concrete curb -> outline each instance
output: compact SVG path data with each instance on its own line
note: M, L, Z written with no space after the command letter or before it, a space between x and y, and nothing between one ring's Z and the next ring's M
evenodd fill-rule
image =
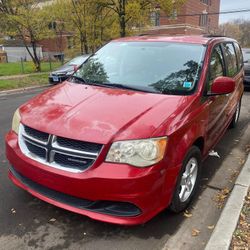
M250 183L250 156L249 156L240 173L235 183L231 194L224 208L211 237L206 245L205 250L228 250L230 246L233 234L238 222L239 217L244 203L244 199L247 194Z
M49 85L36 86L24 88L15 89L3 91L0 91L0 96L11 95L11 94L15 94L23 92L27 92L28 91L40 89L47 88L50 86L53 86L51 85L47 84Z

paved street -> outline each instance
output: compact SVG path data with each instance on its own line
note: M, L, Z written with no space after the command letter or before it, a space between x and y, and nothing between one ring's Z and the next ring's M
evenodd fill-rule
M229 130L215 149L222 158L208 157L204 164L201 189L190 210L192 217L188 218L165 211L146 224L134 227L124 227L102 223L55 207L37 199L12 184L7 177L8 162L6 160L4 150L4 136L10 127L12 116L16 108L37 93L37 91L0 97L0 192L0 250L19 249L100 249L104 250L117 249L121 250L126 249L167 249L171 250L186 249L198 250L203 249L212 232L213 225L215 225L221 212L215 197L221 189L227 188L230 190L246 156L245 150L250 141L250 130L248 126L250 118L250 92L245 92L242 104L242 110L238 128L234 130ZM192 236L192 229L199 231L198 236Z

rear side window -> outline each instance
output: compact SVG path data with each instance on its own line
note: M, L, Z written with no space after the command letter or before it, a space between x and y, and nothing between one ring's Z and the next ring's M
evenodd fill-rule
M207 89L208 87L207 91L209 91L211 90L211 86L213 82L217 77L224 76L224 71L225 73L224 66L224 62L221 48L220 46L216 46L213 50L211 57L210 65L209 66L209 79Z
M235 43L234 44L235 48L237 57L238 66L238 70L239 70L244 66L243 59L242 51L241 50L239 44Z
M223 44L224 49L225 53L225 57L227 64L227 76L231 77L235 76L238 71L237 63L237 59L234 47L232 43L225 43L227 44Z

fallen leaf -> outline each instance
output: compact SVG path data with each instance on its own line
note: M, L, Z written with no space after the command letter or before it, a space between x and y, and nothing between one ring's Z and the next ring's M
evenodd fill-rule
M246 153L249 153L250 151L250 145L246 145Z
M191 212L190 214L190 212L186 210L183 215L185 216L183 217L189 218L193 216Z
M52 218L48 221L53 222L57 221L56 220L55 218Z
M208 229L213 230L215 227L215 225L211 225L207 226Z
M16 214L16 210L13 208L12 207L11 212L12 214Z
M227 188L225 188L223 189L217 193L214 199L214 201L218 202L217 203L217 207L221 209L223 207L225 200L230 192L231 191Z
M244 158L243 160L242 158L239 162L240 165L243 165L245 162Z
M226 195L229 194L230 190L228 188L224 188L222 191L222 193Z
M192 229L192 236L195 237L199 235L200 234L200 230L196 229Z

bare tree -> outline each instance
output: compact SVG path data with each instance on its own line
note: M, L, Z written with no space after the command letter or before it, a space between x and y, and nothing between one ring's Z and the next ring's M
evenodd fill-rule
M41 71L41 67L40 58L37 53L38 41L44 38L48 35L48 18L46 14L46 8L40 8L37 0L0 0L0 16L4 17L5 23L3 30L5 34L11 35L16 37L22 40L35 66L35 71Z

